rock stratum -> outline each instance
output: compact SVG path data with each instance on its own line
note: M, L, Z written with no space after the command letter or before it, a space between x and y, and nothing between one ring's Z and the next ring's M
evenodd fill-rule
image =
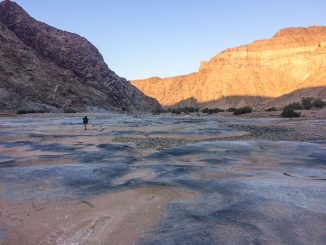
M124 110L131 111L136 110L147 111L152 110L159 105L156 100L146 96L125 79L120 77L110 70L99 51L88 41L79 35L60 30L38 21L33 18L18 5L14 2L8 0L0 2L0 110L16 110L21 109L55 111L61 111L65 108L74 108L79 111L98 110Z
M164 106L218 106L224 108L232 106L238 107L245 105L282 105L287 102L287 98L293 101L297 100L306 95L305 91L307 88L307 95L315 95L322 98L326 98L326 26L313 26L305 28L288 28L280 30L270 39L255 41L249 44L234 48L227 49L208 61L201 62L199 71L192 74L161 79L157 77L141 80L131 81L134 85L147 95L156 98ZM281 96L284 98L274 102L271 101ZM291 96L283 96L291 92Z

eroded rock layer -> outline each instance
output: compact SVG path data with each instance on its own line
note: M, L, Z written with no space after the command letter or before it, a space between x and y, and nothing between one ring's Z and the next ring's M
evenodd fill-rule
M299 89L326 86L326 79L313 79L326 72L326 26L312 26L305 28L289 28L279 31L270 39L255 41L247 45L225 50L208 61L202 62L198 72L187 75L161 79L156 77L143 80L132 81L132 83L147 95L156 98L163 106L177 106L192 105L230 107L228 106L256 105L271 98L275 98Z

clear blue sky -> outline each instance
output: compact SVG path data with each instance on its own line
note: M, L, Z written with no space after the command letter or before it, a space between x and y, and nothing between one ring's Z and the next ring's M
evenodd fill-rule
M257 39L262 39L270 37L281 28L293 26L326 25L326 0L320 0L87 0L15 0L35 18L58 28L77 33L87 38L99 49L111 69L121 76L131 79L138 79L153 76L171 76L189 73L197 71L201 60L207 60L214 56L224 49L247 43Z

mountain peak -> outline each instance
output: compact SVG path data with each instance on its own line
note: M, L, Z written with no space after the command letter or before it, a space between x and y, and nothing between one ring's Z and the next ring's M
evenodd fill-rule
M0 3L0 21L4 22L6 20L8 23L8 20L12 20L14 16L16 19L17 20L22 20L26 18L30 17L26 11L19 5L15 2L10 0L5 0L1 2Z
M68 107L72 107L81 110L88 110L92 108L122 110L151 110L159 106L155 100L147 97L134 87L125 79L120 77L109 69L102 56L95 46L81 36L52 27L33 18L21 7L15 2L8 0L0 2L0 69L0 89L5 88L0 97L0 108L11 110L17 110L22 107L37 110L53 111ZM3 93L8 97L2 97Z
M18 8L22 9L16 2L9 0L3 0L5 1L1 1L0 4L0 8L6 9L8 10L14 8Z
M286 37L302 35L318 35L320 34L325 35L326 33L326 26L322 26L314 25L315 26L303 27L294 27L284 28L278 31L274 36L275 37Z

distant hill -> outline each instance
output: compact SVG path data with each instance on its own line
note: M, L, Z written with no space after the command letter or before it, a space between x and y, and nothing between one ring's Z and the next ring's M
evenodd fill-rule
M89 42L79 35L59 30L36 20L29 16L19 5L11 1L7 0L0 3L0 110L16 110L23 109L32 110L61 111L67 108L73 108L79 111L124 110L131 111L136 110L149 111L159 106L156 100L146 96L125 79L120 77L109 69L98 50Z
M155 98L164 106L191 106L212 107L216 106L224 108L248 105L255 106L265 104L272 104L273 99L303 88L310 88L290 97L283 97L282 103L287 103L286 98L290 100L301 99L297 96L304 96L312 94L326 99L326 92L320 88L326 85L326 80L324 75L326 70L326 26L313 26L305 28L288 28L280 30L270 39L255 41L247 45L225 50L207 62L202 62L199 71L192 74L167 78L154 78L132 81L134 85L147 95ZM316 90L311 89L316 86Z
M264 101L264 102L256 107L256 109L264 109L273 107L282 108L286 105L292 103L296 102L300 102L304 97L310 97L317 98L326 99L326 69L322 69L309 76L307 80L300 84L300 88L294 91L276 98Z

